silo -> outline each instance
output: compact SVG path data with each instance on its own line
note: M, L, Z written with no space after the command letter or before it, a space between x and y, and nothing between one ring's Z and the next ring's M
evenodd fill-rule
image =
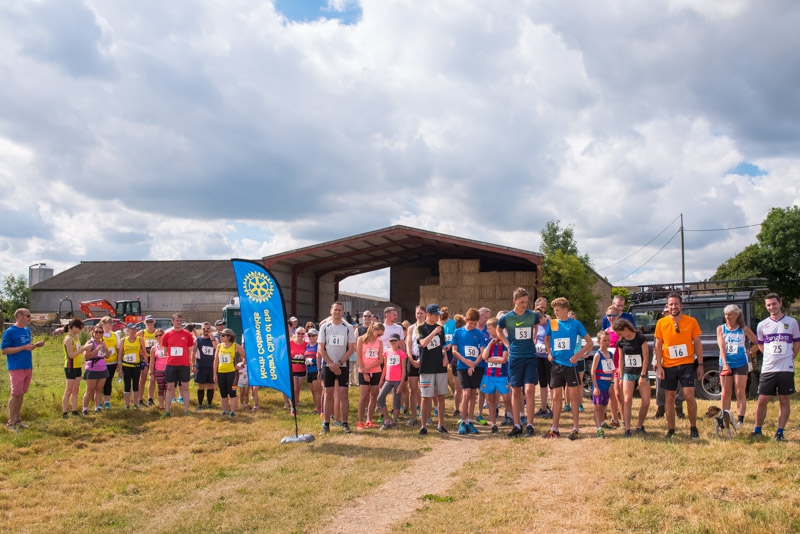
M36 284L43 281L53 277L54 271L52 268L48 268L45 263L39 263L29 266L29 288Z

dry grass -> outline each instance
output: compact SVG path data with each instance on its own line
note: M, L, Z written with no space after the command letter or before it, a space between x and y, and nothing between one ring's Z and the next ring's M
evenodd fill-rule
M92 532L100 530L128 532L302 532L317 528L344 506L365 497L420 455L431 453L440 436L416 437L416 429L346 435L335 433L311 444L279 445L280 438L293 432L294 426L277 393L268 393L257 416L246 414L231 422L209 412L161 420L157 411L124 412L118 409L85 418L60 419L60 407L63 379L57 341L52 341L36 357L33 387L22 412L32 429L0 434L0 532ZM687 421L679 421L676 439L663 442L664 423L648 419L649 438L622 440L615 431L608 440L595 440L588 415L582 417L584 437L580 441L508 440L484 435L472 445L481 448L480 458L451 474L450 490L419 501L422 508L394 526L396 532L513 532L541 530L701 532L800 532L800 402L793 400L794 413L786 434L793 442L777 443L768 439L753 444L748 437L755 404L748 405L748 421L739 437L729 442L716 439L707 420L699 421L702 440L689 442ZM319 419L311 411L309 391L303 390L305 406L300 408L300 432L319 432ZM771 404L765 429L768 436L774 432L777 407ZM0 379L0 409L4 410L8 392L7 377ZM116 406L120 406L120 385L115 384ZM701 414L709 403L700 402Z

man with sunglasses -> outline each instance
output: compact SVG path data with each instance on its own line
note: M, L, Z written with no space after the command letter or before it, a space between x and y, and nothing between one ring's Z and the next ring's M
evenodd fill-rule
M602 330L608 330L617 319L627 319L635 328L635 320L633 315L624 311L626 301L625 297L619 295L615 295L612 300L611 306L617 309L616 314L607 314L602 318Z
M696 425L697 405L694 393L694 377L702 381L703 371L703 351L700 337L702 333L697 320L682 313L682 296L674 292L668 295L667 300L668 315L660 319L656 325L654 335L655 339L654 346L657 374L665 393L665 407L668 429L665 438L670 439L675 433L675 404L679 381L686 400L690 427L690 439L700 439ZM695 371L695 355L697 362Z
M204 398L207 394L207 409L211 409L215 389L214 372L214 362L216 349L218 344L217 340L212 337L212 328L210 322L204 322L202 325L202 335L196 339L195 359L192 363L192 370L195 376L195 382L197 385L198 412L203 409Z
M6 356L7 368L9 373L11 394L8 403L8 420L5 428L13 432L20 428L28 428L21 420L20 415L24 394L28 391L32 376L32 351L44 345L43 341L31 343L31 333L28 327L31 321L31 315L28 309L21 308L14 311L15 323L3 332L2 339L2 354Z

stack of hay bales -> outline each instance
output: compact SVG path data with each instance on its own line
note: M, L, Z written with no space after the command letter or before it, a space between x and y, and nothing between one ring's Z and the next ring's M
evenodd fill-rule
M485 305L495 313L501 309L507 310L512 307L512 292L518 287L525 287L532 295L536 295L537 287L537 274L535 270L520 272L480 272L480 260L442 259L439 263L439 277L430 277L425 280L426 284L420 287L420 305L435 303L450 308L451 315L464 312L471 307L479 308Z

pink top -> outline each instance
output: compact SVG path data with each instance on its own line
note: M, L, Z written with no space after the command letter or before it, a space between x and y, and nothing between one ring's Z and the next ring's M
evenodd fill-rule
M620 336L613 330L610 326L606 331L609 335L609 349L613 351L614 354L613 359L615 366L615 368L619 369L619 363L620 359L619 353L620 351L616 350L616 344Z
M152 345L151 350L151 356L155 355L154 364L154 369L158 371L165 371L167 363L166 353L164 348L160 346L161 345L157 342Z
M391 350L387 350L384 354L386 361L386 370L385 381L401 381L403 376L403 366L405 365L405 361L407 357L405 353L401 350L395 352Z
M368 366L374 362L379 360L381 356L379 352L381 340L379 338L370 343L364 342L363 341L361 346L362 350L361 359L364 366ZM373 367L370 372L380 372L380 367ZM363 368L359 367L358 371L363 373Z
M99 372L108 370L105 360L106 355L107 357L107 348L104 343L98 344L96 341L92 340L94 349L93 350L100 346L100 350L91 358L87 358L85 361L85 371L97 371Z

